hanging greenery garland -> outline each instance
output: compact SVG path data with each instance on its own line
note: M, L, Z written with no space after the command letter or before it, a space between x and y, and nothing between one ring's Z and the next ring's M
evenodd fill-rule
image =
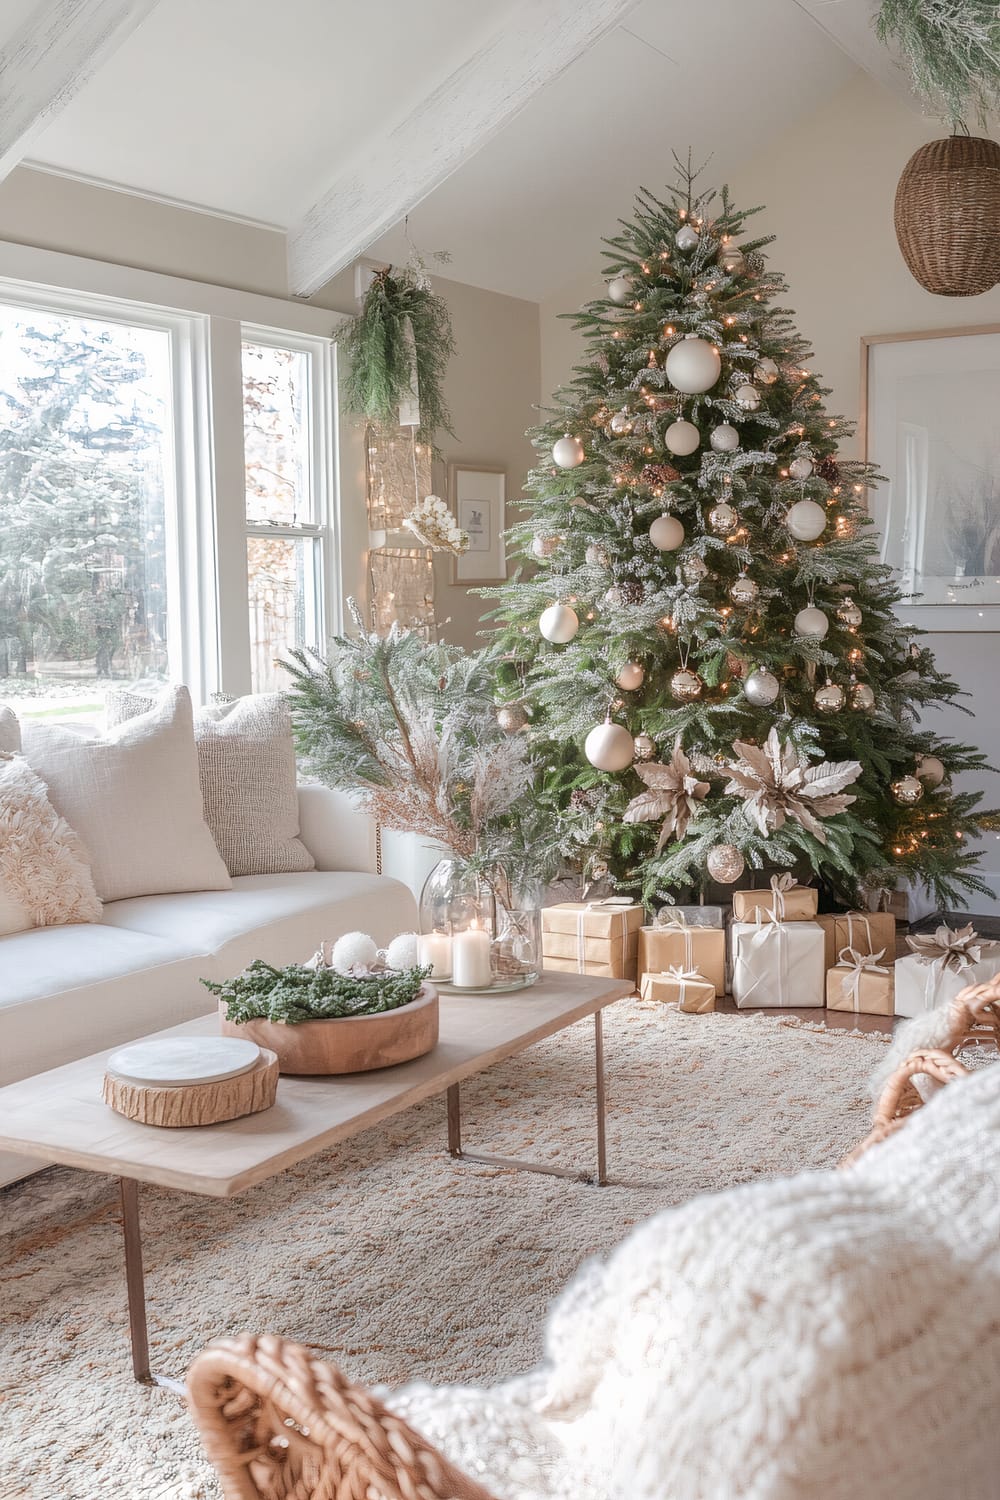
M876 33L882 44L897 43L909 67L915 91L958 130L972 118L985 128L989 115L1000 108L1000 9L994 0L883 0L874 23Z
M372 421L392 425L399 424L401 404L417 401L419 408L417 437L431 445L438 428L454 436L443 387L448 362L455 348L449 311L443 299L432 291L429 278L420 263L396 270L391 266L375 274L359 313L339 335L351 359L345 382L345 397L348 407Z

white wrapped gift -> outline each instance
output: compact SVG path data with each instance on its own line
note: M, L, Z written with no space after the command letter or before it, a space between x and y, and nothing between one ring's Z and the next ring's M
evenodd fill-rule
M907 943L913 952L896 962L895 1012L897 1016L912 1017L925 1013L953 998L965 987L991 980L1000 969L1000 944L982 939L969 923L962 929L952 929L945 925L939 926L934 933L907 937Z
M822 1008L825 1003L825 935L819 923L808 921L779 922L771 913L759 909L754 922L734 922L731 929L732 945L732 993L738 1008Z

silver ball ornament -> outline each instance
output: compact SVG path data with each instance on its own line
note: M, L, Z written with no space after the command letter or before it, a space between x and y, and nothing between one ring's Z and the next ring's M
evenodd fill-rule
M585 553L585 561L589 566L603 568L609 567L610 556L606 548L599 544L593 543L587 546Z
M761 405L761 397L755 386L749 383L744 383L737 388L734 394L735 401L744 411L754 411Z
M739 514L728 502L720 502L709 511L708 518L708 524L711 531L717 535L724 536L731 534L737 527L739 523Z
M876 699L874 691L868 683L862 682L854 682L850 688L848 701L851 709L861 712L867 712L874 708Z
M656 753L656 745L652 738L647 733L643 732L635 736L633 744L635 758L644 762L652 760Z
M794 631L797 636L809 639L821 640L827 635L830 623L826 614L820 609L812 604L798 611L793 622Z
M739 849L732 844L719 844L710 849L706 858L706 868L712 879L722 884L734 884L742 875L745 868L745 861Z
M780 692L780 684L776 676L766 668L756 668L745 680L743 684L744 693L748 701L755 707L767 707L775 702Z
M905 775L891 783L891 791L896 802L903 806L913 806L920 802L924 794L924 788L921 782L915 775Z
M624 408L612 415L609 424L611 433L617 436L629 435L633 428L633 422L631 416Z
M622 771L631 765L634 757L633 737L626 728L611 721L594 727L586 736L584 747L586 759L599 770L610 772Z
M707 341L696 337L687 337L672 346L666 358L664 368L667 378L675 389L687 394L703 393L715 385L721 373L721 359L718 349Z
M504 704L497 709L497 721L500 728L507 734L515 734L524 729L528 723L528 716L523 704Z
M812 461L803 455L793 459L789 465L789 476L798 481L804 481L812 475L814 468Z
M693 554L684 560L681 566L682 577L687 585L696 585L705 579L709 573L708 565L700 555Z
M564 644L573 639L579 627L579 619L575 611L568 604L556 603L545 609L539 619L539 630L542 636L551 643Z
M729 423L722 423L715 427L710 436L710 443L713 450L719 452L736 451L739 447L740 439L738 430Z
M845 695L843 687L828 680L825 684L821 685L814 694L814 704L818 712L825 714L833 714L842 710L845 703Z
M675 244L680 251L688 252L696 248L699 243L699 236L697 232L691 225L685 224L676 232L674 238Z
M638 662L631 661L625 663L618 673L615 679L617 686L623 690L631 692L637 690L642 686L645 679L645 668Z
M682 545L685 537L684 527L675 515L665 513L654 519L649 529L649 538L653 546L659 551L674 551Z
M759 593L759 586L754 580L741 573L729 588L729 595L733 602L739 606L748 607L757 601Z
M730 245L723 245L718 253L717 262L722 269L729 275L737 275L742 274L746 267L746 261L742 251L738 247Z
M916 758L916 776L931 787L935 787L941 784L945 778L946 769L942 761L936 756L928 754L919 754Z
M704 689L704 684L697 672L689 668L681 668L674 672L670 679L670 690L673 697L679 701L686 702L694 701L700 698Z
M532 539L531 552L537 559L547 559L553 556L558 550L564 538L558 536L547 536L537 535Z
M617 305L624 305L629 299L632 294L632 283L630 278L620 274L607 283L608 298Z
M775 361L769 357L764 357L757 364L754 371L754 379L763 385L770 385L776 382L780 374L779 367Z
M686 456L694 453L700 444L701 436L699 429L696 425L686 420L677 420L668 427L664 435L664 442L669 451L676 456Z
M855 628L861 625L863 618L863 614L860 608L851 598L846 598L838 607L836 611L836 617L839 622L849 627Z
M566 469L577 467L585 461L585 453L582 441L577 437L566 433L562 438L558 439L552 447L552 461L559 467Z
M816 540L826 528L826 513L823 507L813 500L804 499L794 503L787 512L786 525L793 538L799 541L809 541Z

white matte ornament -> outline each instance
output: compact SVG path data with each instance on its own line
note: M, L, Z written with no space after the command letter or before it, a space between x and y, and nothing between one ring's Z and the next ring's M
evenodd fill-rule
M946 770L942 761L937 756L926 754L919 754L916 759L916 774L919 779L932 787L936 787L942 783L946 774Z
M667 429L664 435L665 444L669 451L676 456L686 456L692 454L699 447L701 438L700 431L696 425L686 420L678 420L671 424Z
M739 522L739 516L734 507L725 502L721 502L713 507L708 516L708 524L713 533L723 536L732 533L736 528Z
M721 358L717 349L705 340L695 337L688 337L674 345L668 353L664 367L666 377L675 389L687 394L703 393L715 385L721 373Z
M615 679L617 686L626 691L636 691L642 686L645 679L645 668L638 662L627 662L620 670Z
M697 232L692 226L685 224L675 234L675 244L679 250L686 252L695 249L699 243L699 236Z
M670 514L664 514L654 519L650 527L649 535L652 545L659 551L673 551L682 545L685 535L682 523L674 516Z
M763 385L771 385L778 379L780 371L776 362L769 357L764 357L757 364L754 371L754 379Z
M791 478L800 481L804 481L812 475L814 466L811 460L803 455L792 460L789 465L789 473Z
M697 673L689 668L681 668L673 673L670 680L670 689L672 696L680 701L694 701L700 698L704 688L704 682Z
M745 868L745 861L739 849L730 844L719 844L710 849L706 859L706 868L712 879L722 884L732 884L741 877Z
M826 513L822 506L812 500L805 499L796 502L789 508L786 519L786 525L792 537L799 541L809 541L816 540L826 528Z
M738 405L745 411L754 411L761 405L761 397L755 386L749 383L745 383L737 388L734 398Z
M738 449L740 440L738 430L729 423L722 423L715 427L710 436L711 447L718 452L730 452Z
M632 764L634 757L633 737L625 727L614 723L608 722L597 726L588 733L584 747L586 759L599 770L613 772L624 770Z
M369 969L375 964L378 954L377 945L369 935L356 931L342 935L334 944L331 955L331 966L338 974L349 976L357 969Z
M825 684L818 688L814 695L814 704L818 712L826 714L836 713L843 709L845 702L845 696L844 689L839 685L828 680Z
M575 611L568 605L557 603L545 609L539 619L539 629L542 636L551 643L564 644L573 639L579 627L579 620Z
M585 453L582 441L577 437L567 434L553 444L552 455L554 463L561 468L570 469L578 466L585 461Z
M415 967L419 961L419 936L414 932L404 932L392 939L386 950L386 962L391 969L404 971Z
M798 611L794 620L794 630L796 635L804 638L820 640L825 637L829 629L829 620L826 614L816 606L810 605Z
M632 293L632 282L627 276L621 275L612 279L607 286L608 295L611 301L618 305L624 305L629 299Z
M744 681L744 693L749 702L756 707L767 707L774 703L780 691L780 685L776 675L764 668L757 668Z

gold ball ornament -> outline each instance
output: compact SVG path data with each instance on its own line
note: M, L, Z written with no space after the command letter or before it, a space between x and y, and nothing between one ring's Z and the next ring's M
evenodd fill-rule
M807 605L796 614L793 624L793 628L796 636L807 639L822 640L829 631L829 619L823 611L814 605Z
M670 690L673 697L682 702L691 702L700 698L704 689L704 684L697 672L689 668L681 668L674 672L670 679Z
M744 411L754 411L760 406L761 402L760 394L752 383L744 383L735 390L734 397L736 402Z
M942 783L946 775L946 769L942 761L936 756L928 754L921 754L916 757L916 776L931 787L936 787Z
M852 598L846 598L838 607L836 611L836 617L838 621L846 626L856 628L861 625L863 618L863 613Z
M709 573L708 565L700 555L693 554L682 562L681 569L683 580L689 585L696 585L705 579Z
M523 704L504 704L497 709L497 721L501 729L508 734L515 734L524 729L528 723L528 716Z
M828 681L819 687L814 694L814 704L818 712L829 715L836 713L842 710L845 704L845 692L841 685Z
M656 744L647 733L643 732L635 736L633 744L635 758L644 762L652 760L656 753Z
M728 275L741 275L746 267L745 257L739 247L731 245L723 245L717 256L717 263Z
M875 693L869 684L864 682L856 682L851 685L848 699L850 707L855 711L867 712L873 709L875 705Z
M645 679L645 668L638 662L631 661L625 663L618 673L615 679L617 686L625 691L636 691L642 686Z
M608 568L610 561L610 556L606 548L599 544L594 543L587 546L585 554L585 561L590 567Z
M732 844L719 844L709 850L706 860L706 868L712 879L722 884L734 884L742 875L745 868L745 861L739 849Z
M625 408L614 413L610 420L609 427L612 434L616 436L622 436L630 434L633 429L633 422L631 416Z
M739 523L739 514L728 502L723 501L714 506L708 514L708 526L715 535L726 536L735 531Z
M906 775L891 783L891 791L896 802L903 806L914 806L921 801L924 794L924 788L921 782L916 776Z
M749 607L757 601L759 594L759 586L754 580L741 573L729 588L729 596L736 605L743 607Z
M754 378L756 382L766 385L770 385L776 382L780 373L777 363L769 357L764 357L757 364L754 371Z
M570 469L578 466L585 461L585 452L582 441L577 437L567 433L555 442L552 449L552 460L559 468Z

